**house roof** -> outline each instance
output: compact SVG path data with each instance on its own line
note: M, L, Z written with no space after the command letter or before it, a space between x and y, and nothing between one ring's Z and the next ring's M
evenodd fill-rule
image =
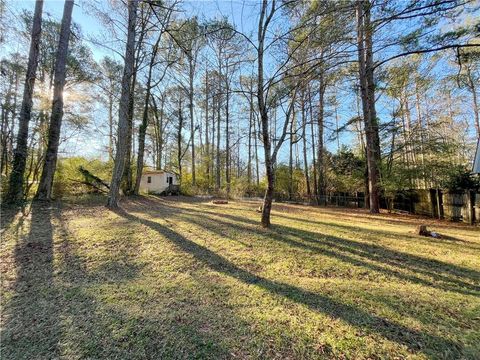
M159 170L144 170L142 173L142 175L146 175L161 174L165 173L177 175L175 173L171 171Z

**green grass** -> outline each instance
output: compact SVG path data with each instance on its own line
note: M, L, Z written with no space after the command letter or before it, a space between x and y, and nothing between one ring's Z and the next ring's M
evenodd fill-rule
M103 207L103 199L83 200L80 205L69 202L33 206L26 215L3 210L1 255L2 302L1 359L85 358L148 359L223 359L480 359L480 230L476 227L398 215L370 215L362 210L318 208L295 205L275 205L272 214L273 228L263 230L258 224L257 204L252 202L231 202L226 206L185 198L138 197L123 201L121 210L111 211ZM413 229L422 222L444 236L439 239L416 236Z

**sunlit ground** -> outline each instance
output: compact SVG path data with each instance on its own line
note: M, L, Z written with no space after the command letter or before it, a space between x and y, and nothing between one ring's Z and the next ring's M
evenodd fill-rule
M258 226L257 202L231 202L226 206L185 198L164 198L148 197L123 201L121 210L113 212L103 206L104 199L91 199L76 205L68 202L33 206L26 215L2 211L3 237L0 254L2 277L1 359L86 358L138 359L142 358L339 359L401 359L405 358L430 359L480 358L480 228L397 215L372 216L361 210L316 208L293 205L275 205L272 215L273 228L266 230ZM414 234L415 225L425 223L444 236L440 239L421 237Z

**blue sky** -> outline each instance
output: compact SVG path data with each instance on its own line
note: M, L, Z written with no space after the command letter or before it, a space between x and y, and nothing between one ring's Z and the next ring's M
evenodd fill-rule
M259 5L258 1L229 0L219 1L184 1L181 6L183 10L179 17L197 16L202 20L222 17L226 17L243 33L255 35L255 31L257 26ZM70 139L65 149L70 155L75 154L89 156L98 156L99 150L105 145L107 140L94 133L87 136L81 134ZM73 15L73 20L80 25L86 38L93 35L101 34L104 30L98 20L87 12L88 4L95 0L77 0ZM338 111L340 127L346 121L355 115L355 98L341 90L338 93L340 104ZM59 20L62 15L64 0L45 0L44 11ZM19 13L23 8L33 12L34 0L10 1L8 5L13 13ZM385 102L383 96L377 107L379 116L385 120L390 118L392 109L396 105L389 101ZM101 47L90 44L94 56L97 61L106 55L115 56L115 54ZM355 136L346 132L340 139L341 144L353 145ZM328 150L335 151L337 144L336 140L327 143ZM98 116L107 118L101 109L97 109ZM334 125L334 119L332 115L325 120ZM280 160L286 160L286 152L280 155ZM96 0L100 3L105 0ZM6 46L15 46L14 43ZM121 53L124 49L118 49Z
M237 29L243 33L255 35L257 25L259 9L259 1L234 1L226 0L224 1L189 1L183 2L181 6L182 12L177 15L183 17L197 16L203 20L215 18L226 17L235 25ZM86 136L82 133L70 138L64 147L64 151L70 155L76 154L92 157L98 156L99 153L105 146L108 139L97 136ZM100 34L104 31L103 27L95 17L89 13L88 6L93 0L77 0L74 8L73 17L73 21L79 24L86 38ZM62 15L64 2L63 0L45 0L44 7L44 13L48 14L60 21ZM34 0L25 0L23 1L16 1L9 3L12 10L18 14L22 8L33 12L34 6ZM95 60L99 60L106 55L118 57L116 54L101 47L90 44ZM339 109L339 114L341 118L349 111L349 107L345 109ZM97 109L95 116L106 117L105 113L101 109ZM350 136L342 137L342 142L351 142ZM286 160L286 152L280 154L280 160ZM329 147L336 148L336 142L329 143ZM121 53L124 49L118 49Z

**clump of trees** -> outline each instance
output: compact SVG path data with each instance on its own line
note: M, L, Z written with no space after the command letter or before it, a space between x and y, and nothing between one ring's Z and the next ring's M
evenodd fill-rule
M205 193L226 196L263 196L261 224L268 228L273 199L305 199L322 205L329 194L338 192L364 194L371 213L379 212L381 196L397 190L446 186L467 181L457 173L468 165L480 130L478 101L479 55L478 24L471 15L476 6L469 1L315 1L311 2L262 0L245 17L248 27L238 27L233 17L187 17L178 1L134 0L85 4L82 11L95 18L105 31L90 38L88 46L73 13L73 0L67 0L61 22L42 12L43 1L37 0L33 14L27 11L21 14L22 21L6 32L5 43L19 36L25 39L24 53L8 50L1 58L1 155L2 191L7 201L16 202L35 194L38 199L47 200L73 189L60 183L82 181L78 165L76 175L61 175L72 154L80 155L95 143L93 154L110 171L99 176L85 159L83 169L109 184L108 206L117 207L120 195L139 194L140 177L145 166L173 171L179 174L183 191L189 194ZM96 62L89 46L95 46L111 54ZM73 145L84 142L84 148Z

